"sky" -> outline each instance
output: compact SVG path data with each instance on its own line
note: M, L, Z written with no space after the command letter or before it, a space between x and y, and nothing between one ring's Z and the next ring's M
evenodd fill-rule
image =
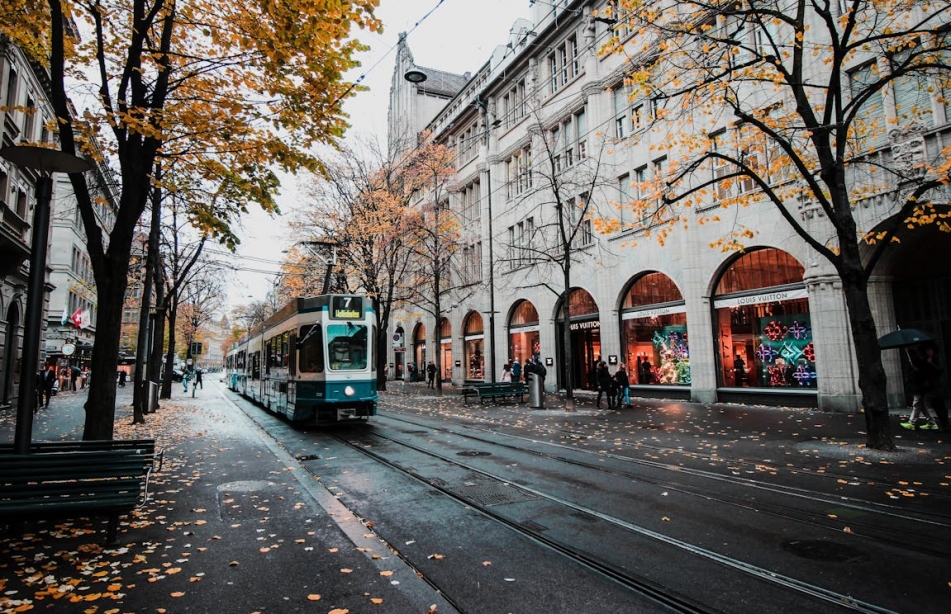
M360 56L361 66L348 74L348 79L370 88L347 101L344 106L352 125L347 138L368 137L378 139L381 144L385 142L388 98L399 32L408 32L407 42L417 65L457 73L474 72L488 60L496 46L506 44L513 21L519 18L531 18L530 0L381 0L376 13L383 23L383 33L358 31L355 36L372 49ZM240 272L232 283L229 292L230 307L264 299L273 282L273 275L253 271L277 271L284 250L295 241L285 232L286 222L279 217L272 218L260 212L253 212L243 220L236 267ZM282 195L278 202L285 216L299 206L298 179L288 176L282 178Z

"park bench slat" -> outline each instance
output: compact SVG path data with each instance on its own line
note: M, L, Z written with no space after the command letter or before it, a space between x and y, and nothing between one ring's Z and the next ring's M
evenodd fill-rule
M31 453L17 455L9 444L0 445L0 519L8 522L25 521L37 518L107 515L109 520L108 540L115 543L119 513L131 511L148 497L148 482L156 460L163 456L155 454L155 440L120 440L92 442L39 442L31 444Z
M499 383L492 383L474 384L462 389L462 393L464 398L464 402L468 404L468 399L472 397L478 397L484 405L485 400L509 397L519 396L519 402L523 401L524 394L527 392L527 387L524 383L506 382Z

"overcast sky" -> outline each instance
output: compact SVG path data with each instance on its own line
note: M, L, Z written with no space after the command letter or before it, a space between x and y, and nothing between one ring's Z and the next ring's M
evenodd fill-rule
M530 18L529 0L381 0L377 13L384 25L383 33L357 32L357 38L372 48L360 57L362 65L347 77L370 88L345 103L352 127L349 136L369 136L383 143L385 139L389 88L395 60L395 47L400 32L409 32L407 40L417 65L457 73L474 72L489 59L496 46L506 44L511 25L518 18ZM272 219L260 213L245 217L238 254L244 257L238 265L241 271L230 293L230 306L264 299L272 281L271 276L246 269L277 270L282 250L294 241L284 233L284 223L280 218ZM284 181L280 206L286 214L295 209L299 198L294 177Z

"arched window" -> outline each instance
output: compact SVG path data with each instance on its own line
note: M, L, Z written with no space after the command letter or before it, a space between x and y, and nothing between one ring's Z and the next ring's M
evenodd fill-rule
M667 275L657 272L641 275L631 286L625 297L621 313L621 331L625 365L630 381L639 385L689 385L691 381L689 351L685 303L678 287Z
M713 299L720 359L719 379L722 386L739 388L792 389L815 389L818 385L807 291L803 282L804 267L788 253L772 248L750 252L739 257L723 272Z
M479 313L473 311L468 314L463 322L464 338L465 379L470 380L485 380L484 365L484 335L483 318Z

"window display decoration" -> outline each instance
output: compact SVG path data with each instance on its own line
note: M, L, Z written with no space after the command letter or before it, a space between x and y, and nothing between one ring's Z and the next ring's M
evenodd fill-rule
M771 387L799 387L806 388L815 387L817 378L814 347L811 336L812 328L807 314L796 314L784 316L773 316L760 319L760 332L756 354L760 362L761 380Z
M687 385L691 384L688 336L685 326L668 326L653 333L652 342L655 347L659 362L653 369L653 381L662 384L674 384Z

